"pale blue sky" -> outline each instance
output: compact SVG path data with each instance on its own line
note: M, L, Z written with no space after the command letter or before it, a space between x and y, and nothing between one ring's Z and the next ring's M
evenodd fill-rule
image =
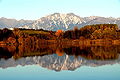
M56 13L76 13L74 14L78 15L82 17L91 16L96 16L111 17L109 16L114 17L120 17L120 0L0 0L0 17L12 18L19 19L40 19L38 18L51 14L58 12Z

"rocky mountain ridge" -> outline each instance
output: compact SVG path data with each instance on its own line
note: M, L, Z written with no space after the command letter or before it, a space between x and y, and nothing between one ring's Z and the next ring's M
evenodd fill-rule
M85 25L100 24L118 24L119 28L120 26L120 18L116 18L110 17L106 18L106 17L95 16L85 17L81 17L77 15L76 15L73 13L64 14L58 13L54 13L36 20L18 20L14 19L0 18L0 28L12 28L10 27L14 28L15 27L31 29L42 29L40 28L47 30L59 30L57 29L68 30L73 29L74 26L78 26L79 28L85 26Z

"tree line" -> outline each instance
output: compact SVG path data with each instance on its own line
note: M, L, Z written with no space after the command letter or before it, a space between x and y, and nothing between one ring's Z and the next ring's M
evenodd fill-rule
M120 39L120 30L119 30L117 25L115 24L97 24L95 25L88 25L83 27L79 29L78 29L77 25L73 30L63 31L64 30L50 31L41 29L37 30L31 29L24 29L14 28L14 30L10 30L6 28L5 28L1 30L0 31L0 41L3 41L9 44L19 44L17 43L22 44L35 44L41 42L45 43L45 40L54 40L69 39L73 40L78 39L92 39L90 40L99 39Z
M120 30L119 30L117 25L115 24L97 24L95 25L88 25L83 27L79 29L77 28L79 27L75 27L73 28L75 29L66 31L62 34L64 35L60 37L71 39L79 39L83 38L88 39L120 39Z

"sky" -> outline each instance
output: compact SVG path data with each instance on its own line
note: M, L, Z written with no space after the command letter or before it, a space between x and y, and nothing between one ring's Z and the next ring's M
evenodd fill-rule
M57 13L73 13L81 17L95 16L110 17L116 17L114 18L120 17L120 0L0 0L0 17L12 18L20 20L20 19L31 20L35 20L50 14Z

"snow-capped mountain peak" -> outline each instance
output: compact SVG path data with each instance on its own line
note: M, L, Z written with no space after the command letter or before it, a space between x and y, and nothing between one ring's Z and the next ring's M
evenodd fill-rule
M40 28L47 30L59 30L57 29L68 30L73 29L74 26L78 26L79 28L85 26L85 25L100 24L118 24L119 28L120 26L120 18L106 17L108 18L98 16L82 17L79 16L74 14L75 13L60 14L62 13L53 13L55 14L51 14L41 18L33 21L34 20L19 20L19 21L15 19L0 18L0 28L3 28L8 27L6 28L13 27L18 27L27 28L38 29L42 29Z
M39 26L46 29L46 28L53 27L55 30L55 28L62 29L62 28L67 29L70 27L74 27L75 25L80 24L85 21L81 18L72 13L65 14L55 13L53 14L49 15L45 17L43 17L37 20L35 24L34 22L35 25L37 22L37 25L35 26Z

